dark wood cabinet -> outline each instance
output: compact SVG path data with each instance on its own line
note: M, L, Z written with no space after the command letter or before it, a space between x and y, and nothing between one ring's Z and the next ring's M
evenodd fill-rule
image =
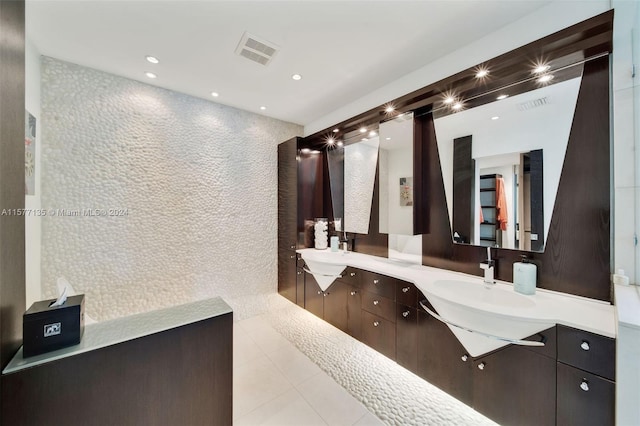
M416 308L398 304L396 310L396 362L411 371L417 374L418 360L418 338L418 316Z
M356 339L361 340L361 324L362 320L361 307L361 292L360 288L352 285L348 285L347 308L347 333Z
M598 335L569 327L558 325L558 361L568 364L611 380L615 380L615 340L610 338Z
M296 267L296 304L304 309L305 305L304 298L305 296L305 290L304 286L305 280L305 273L302 267Z
M350 287L346 284L339 281L335 281L324 291L324 320L341 330L347 332L348 326L348 298Z
M298 166L296 161L297 147L297 137L278 145L278 292L294 303L297 303L296 255L295 251L297 247L297 170Z
M305 272L304 285L305 290L304 292L305 308L312 313L320 318L324 318L324 294L317 283L317 282L313 275Z
M488 355L477 358L473 362L473 408L502 425L534 426L555 425L556 415L556 363L554 359L517 346L509 346Z
M363 310L362 313L362 340L363 342L389 358L395 360L396 344L396 324L373 314Z
M605 378L592 374L571 366L557 362L557 426L579 425L590 426L606 426L615 424L615 383Z
M396 312L396 305L394 300L366 291L362 291L362 309L392 322L395 322Z
M473 402L472 369L472 358L467 354L466 350L445 324L438 321L423 311L418 311L417 351L418 363L417 374L434 385L470 406Z

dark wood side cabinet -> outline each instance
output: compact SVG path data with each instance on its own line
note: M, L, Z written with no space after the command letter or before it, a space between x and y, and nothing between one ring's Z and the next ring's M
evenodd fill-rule
M83 343L86 352L68 347L67 356L36 365L24 365L20 351L14 360L18 366L12 370L12 362L2 377L2 424L13 425L211 425L227 426L232 424L233 314L228 306L216 316L208 316L222 306L212 299L189 304L90 325L85 328ZM167 317L175 321L175 326L163 331L161 325L167 325ZM188 316L189 322L179 320ZM35 358L46 358L47 354Z
M278 145L278 292L295 304L297 300L296 250L297 246L297 184L297 163L296 159L298 138L294 138Z

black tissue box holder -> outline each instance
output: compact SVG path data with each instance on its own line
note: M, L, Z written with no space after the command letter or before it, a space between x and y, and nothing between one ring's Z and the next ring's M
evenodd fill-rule
M23 315L23 357L29 357L74 345L79 344L84 331L84 295L69 296L62 306L49 307L56 299L35 302Z

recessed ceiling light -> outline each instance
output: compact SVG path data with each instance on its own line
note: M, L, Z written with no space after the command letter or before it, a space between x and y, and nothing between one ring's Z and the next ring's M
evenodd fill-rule
M159 61L156 57L152 56L146 56L146 60L151 63L154 64L158 64L159 62Z
M391 137L387 137L384 139L388 140L391 140Z
M332 136L328 137L326 141L328 145L333 145L335 144L335 140Z
M337 144L338 147L342 147L344 145L342 141L338 141Z
M451 96L447 96L444 100L443 102L446 104L450 104L454 102L455 99Z
M491 116L491 120L497 120L501 117L497 116L493 116L492 118Z
M476 78L482 78L487 76L489 72L488 70L484 69L479 69L476 74Z
M364 127L362 127L359 129L360 133L364 133L368 130Z
M157 75L151 72L145 72L145 75L149 78L153 79L157 78Z
M369 134L370 137L373 137L377 135L378 134L374 131L370 131Z
M542 76L536 80L540 83L546 83L552 80L553 79L553 75L551 74L546 74Z
M311 150L308 148L302 148L301 151L301 153L310 153Z
M461 104L463 103L458 102L456 103L452 106L452 109L457 110L461 109L463 105Z
M546 71L550 68L550 66L546 64L539 64L534 68L533 72L537 74L542 73Z
M332 131L335 133L339 132L339 129L337 128Z
M293 74L292 77L292 79L297 81L302 79L302 76L299 74Z
M219 93L215 92L211 92L211 96L214 97L218 97L219 95Z
M266 106L260 106L260 110L266 110L267 109Z
M389 105L385 108L385 112L388 113L392 113L395 109L393 105Z
M510 95L504 94L500 95L497 98L497 100L501 100L505 99Z

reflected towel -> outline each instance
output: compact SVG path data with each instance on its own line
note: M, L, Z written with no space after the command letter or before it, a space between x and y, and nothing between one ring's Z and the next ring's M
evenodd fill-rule
M508 217L506 196L504 179L501 177L496 179L496 220L498 225L501 230L505 231L507 228Z

